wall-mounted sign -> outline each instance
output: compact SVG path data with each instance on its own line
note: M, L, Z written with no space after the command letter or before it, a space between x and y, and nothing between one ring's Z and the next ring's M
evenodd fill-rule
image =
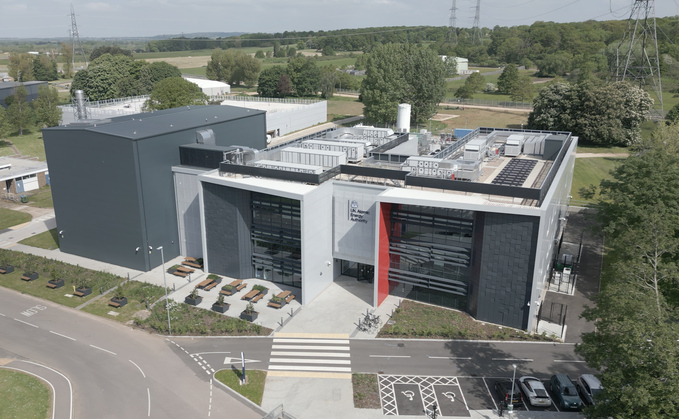
M350 200L348 203L348 219L351 221L361 223L368 223L368 219L366 217L370 215L370 211L361 210L359 207L358 202L354 200Z

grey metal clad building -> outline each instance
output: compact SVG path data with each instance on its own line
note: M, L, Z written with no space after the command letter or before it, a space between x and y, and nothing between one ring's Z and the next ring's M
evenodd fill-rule
M38 87L41 85L48 85L47 81L30 81L28 82L8 82L0 83L0 105L7 109L8 106L5 101L7 97L14 94L14 89L22 84L26 89L28 94L26 98L26 102L30 102L37 98L38 94Z
M266 146L265 112L227 106L193 106L101 120L82 121L68 125L44 129L43 136L50 173L56 218L59 231L61 251L144 271L150 270L161 263L159 251L149 252L149 248L163 246L166 260L179 255L180 247L173 167L180 165L180 146L205 141L223 147L235 144L260 149ZM214 135L212 140L203 138L209 129Z

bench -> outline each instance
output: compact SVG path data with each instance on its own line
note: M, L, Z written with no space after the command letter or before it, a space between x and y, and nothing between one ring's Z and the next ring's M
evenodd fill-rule
M195 272L195 270L188 268L184 266L180 266L176 268L177 270L178 271L186 273L191 273Z
M249 300L253 298L258 294L261 292L258 290L252 290L250 291L241 297L242 300Z
M215 287L217 284L217 282L213 281L210 284L204 287L204 290L208 291Z
M224 290L220 290L220 294L228 296L230 296L236 291L235 289L231 291Z
M84 297L84 293L79 291L76 291L72 294L79 297Z
M53 283L48 283L47 282L46 287L53 289L56 289L57 287L57 285Z
M196 262L196 259L192 257L185 257L185 261L192 262Z
M22 275L20 278L25 281L30 281L31 279L32 278L25 275Z
M109 300L108 305L113 307L118 308L120 307L120 303L115 302L111 301L110 302Z
M204 265L193 262L187 261L183 261L182 264L183 265L194 267L200 269L202 269Z
M285 299L291 294L291 291L284 291L280 293L276 296Z
M264 297L264 294L262 293L260 293L254 297L251 301L253 303L255 303L259 301L260 299Z
M269 306L279 309L281 308L281 304L269 301L271 302L268 303L268 307Z
M210 279L207 279L201 282L197 285L195 286L198 288L204 288L208 286L214 282L214 281Z
M295 297L295 295L293 294L291 294L285 299L286 303L290 303L290 301L292 301Z
M177 270L173 272L174 275L182 277L186 277L188 274Z
M236 286L236 291L240 291L248 285L245 283L241 283L240 285Z

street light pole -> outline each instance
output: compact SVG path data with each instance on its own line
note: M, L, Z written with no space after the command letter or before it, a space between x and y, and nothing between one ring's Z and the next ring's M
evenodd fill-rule
M512 387L512 391L510 395L510 403L508 406L508 411L513 411L513 398L515 387L515 380L517 364L513 364L513 372Z
M171 337L172 333L171 330L171 326L169 306L168 289L167 289L165 269L164 254L163 246L161 246L156 249L161 251L161 256L163 275L164 284L166 299L166 308L168 320L168 328L169 334Z

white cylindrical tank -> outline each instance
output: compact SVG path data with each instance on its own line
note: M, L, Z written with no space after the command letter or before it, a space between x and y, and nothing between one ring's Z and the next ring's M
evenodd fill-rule
M402 132L409 132L410 125L411 109L411 105L406 103L406 104L398 104L397 125L397 131Z

